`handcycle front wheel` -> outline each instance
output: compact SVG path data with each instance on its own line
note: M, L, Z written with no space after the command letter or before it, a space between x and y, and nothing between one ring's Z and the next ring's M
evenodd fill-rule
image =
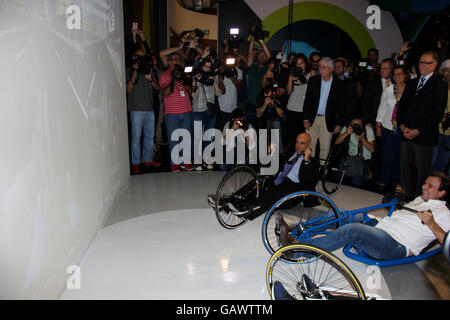
M333 254L313 246L297 244L284 247L278 250L271 256L266 269L266 281L268 292L273 299L277 298L273 290L275 282L280 282L291 298L298 300L336 300L340 299L351 300L367 300L362 286L353 272L338 258Z
M262 225L262 237L264 245L270 254L272 254L284 245L281 242L281 217L288 226L290 235L296 240L306 239L325 234L339 227L340 223L340 216L339 209L332 201L322 194L311 191L300 191L286 196L281 199L267 212Z
M247 165L239 165L228 171L219 184L216 194L216 200L215 211L217 219L222 226L227 229L233 229L238 227L246 222L246 220L234 214L226 207L227 203L230 199L243 198L251 193L255 196L257 196L259 191L259 187L257 183L257 174L252 168ZM245 198L240 200L245 201Z

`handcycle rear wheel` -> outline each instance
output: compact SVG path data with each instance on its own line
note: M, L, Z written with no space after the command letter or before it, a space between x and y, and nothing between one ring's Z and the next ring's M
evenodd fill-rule
M355 300L367 300L364 291L359 281L355 275L339 258L328 252L314 246L297 244L284 247L278 250L271 256L266 269L266 283L269 294L274 299L273 285L276 281L280 282L291 297L300 300L336 300L340 299Z
M339 210L333 202L322 194L311 191L300 191L295 193L288 195L279 200L266 214L262 227L262 236L264 245L270 254L272 254L283 246L280 241L280 213L282 214L285 221L290 228L290 234L297 239L302 239L306 234L310 237L319 235L336 229L340 225L339 216L340 218ZM326 223L325 227L310 233L308 230Z
M239 197L245 197L249 193L253 192L256 197L259 191L259 187L257 184L257 174L252 168L246 165L238 165L229 171L223 178L219 184L216 194L216 203L215 208L216 216L219 222L224 228L233 229L238 227L247 221L246 220L233 214L226 206L227 199ZM244 190L246 194L237 194L238 191L242 192L244 187L248 187L248 190Z

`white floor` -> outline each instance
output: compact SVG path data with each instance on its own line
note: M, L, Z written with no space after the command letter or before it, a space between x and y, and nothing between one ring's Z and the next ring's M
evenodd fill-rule
M81 288L65 291L60 299L120 299L221 300L235 299L264 300L270 299L265 285L265 270L270 257L261 240L261 228L263 216L234 230L223 229L217 221L213 210L207 206L206 195L214 192L223 174L219 172L183 172L176 174L168 173L148 174L131 177L129 188L123 193L113 209L106 226L100 231L80 265L81 275ZM386 299L405 297L405 290L411 283L407 275L410 269L391 269L388 273L388 278L395 278L394 296L392 285L385 280L385 274L342 256L341 251L335 252L356 274L367 293L376 294ZM353 209L380 203L382 195L344 186L331 197L340 208ZM403 283L397 274L400 270L405 277ZM413 293L416 298L428 298ZM419 282L425 281L419 276ZM382 211L375 214L383 215Z

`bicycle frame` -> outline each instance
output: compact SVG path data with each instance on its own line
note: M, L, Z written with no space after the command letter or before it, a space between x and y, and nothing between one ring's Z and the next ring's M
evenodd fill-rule
M291 233L291 235L296 236L299 234L299 227L301 230L300 236L296 238L299 242L310 239L315 236L322 234L325 235L331 233L331 231L326 231L325 227L337 223L339 227L342 221L350 218L349 223L352 223L355 215L363 212L364 218L364 223L367 223L370 219L368 216L368 212L384 208L389 208L388 216L391 216L395 208L398 199L393 199L393 200L384 204L370 206L354 210L350 210L338 211L339 215L339 218L334 218L330 220L330 216L321 217L309 220L305 223L300 223ZM331 202L331 200L327 198Z

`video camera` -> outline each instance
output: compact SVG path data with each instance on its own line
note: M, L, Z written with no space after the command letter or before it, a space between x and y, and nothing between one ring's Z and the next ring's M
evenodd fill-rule
M360 61L356 67L355 70L355 76L356 80L361 81L365 81L370 77L370 73L373 72L374 72L375 68L374 68L370 65L369 65L367 61Z
M240 33L240 28L230 28L229 32L226 38L228 46L232 49L234 48L238 48L240 44L244 42L244 38L238 34Z
M225 65L221 66L224 67L224 71L220 72L220 74L224 77L231 78L229 79L233 78L237 79L238 74L236 68L235 69L236 63L236 59L233 57L229 56L225 61Z
M183 69L180 65L175 65L175 67L172 71L171 76L172 74L172 80L170 86L170 91L172 94L174 87L174 83L177 81L182 82L184 86L185 85L192 85L192 79L194 72L194 68L191 66L187 66Z
M265 31L264 32L261 23L258 23L250 29L250 35L254 37L257 40L263 40L268 37L269 37L270 33L271 32Z

